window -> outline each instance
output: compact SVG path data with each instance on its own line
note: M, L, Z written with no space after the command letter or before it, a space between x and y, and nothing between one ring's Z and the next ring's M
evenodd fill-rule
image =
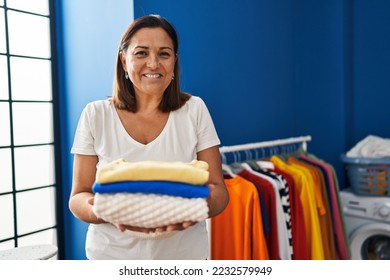
M58 246L58 230L59 222L56 203L58 199L58 170L56 170L56 151L57 143L55 135L55 96L56 92L53 81L55 65L51 50L55 40L51 34L51 28L53 21L49 0L0 0L0 171L0 250L23 246L39 244L53 244Z

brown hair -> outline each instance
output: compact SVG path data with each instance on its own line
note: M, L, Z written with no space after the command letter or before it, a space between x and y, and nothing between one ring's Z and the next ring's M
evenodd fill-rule
M125 79L125 73L121 61L121 53L125 53L129 45L131 39L137 31L143 28L157 28L159 27L166 31L169 36L173 41L174 51L176 58L174 69L174 78L165 91L159 107L162 112L169 112L180 108L190 98L189 94L180 91L179 74L179 59L177 55L179 46L177 33L174 27L164 18L158 15L148 15L136 19L125 31L120 42L116 65L116 70L113 88L112 100L115 106L119 109L123 109L132 112L137 112L137 107L136 98L133 85L130 79Z

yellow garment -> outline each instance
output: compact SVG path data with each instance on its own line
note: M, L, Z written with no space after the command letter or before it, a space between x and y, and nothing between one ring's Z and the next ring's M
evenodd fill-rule
M209 175L207 162L195 160L189 163L177 162L153 161L128 162L123 159L118 159L98 169L96 176L96 181L101 184L108 183L126 181L152 181L156 180L165 181L171 181L191 184L196 185L205 185L208 181Z
M308 180L312 190L313 190L316 203L319 215L323 215L326 213L326 209L324 203L322 194L319 185L319 183L313 175L313 174L304 164L300 162L296 159L292 157L288 157L288 162L290 165L299 169L304 173Z
M285 163L283 160L276 156L271 156L270 161L272 162L278 167L292 176L294 180L295 184L299 191L300 197L302 203L305 225L307 241L307 245L309 249L309 253L310 259L319 260L324 260L324 253L322 244L322 240L321 231L318 213L315 193L314 193L312 180L307 176L307 172L302 171L303 167L295 166Z
M315 167L307 163L301 161L294 158L289 158L289 163L293 163L301 166L305 168L311 173L313 180L314 185L313 186L316 196L320 202L321 208L317 210L319 210L319 219L321 230L321 234L324 253L324 258L328 260L336 259L336 251L334 243L332 222L331 219L331 215L329 203L326 190L325 180L323 174Z

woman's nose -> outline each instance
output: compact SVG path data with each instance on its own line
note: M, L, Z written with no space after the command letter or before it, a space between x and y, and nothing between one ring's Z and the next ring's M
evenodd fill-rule
M148 67L153 69L158 67L159 63L159 60L157 55L150 55L148 58L147 65Z

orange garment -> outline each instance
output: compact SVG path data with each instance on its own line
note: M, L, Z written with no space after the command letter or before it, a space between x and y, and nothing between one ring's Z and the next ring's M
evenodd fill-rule
M269 256L264 234L259 195L255 185L251 182L239 176L233 178L224 180L227 187L230 197L229 203L223 212L217 216L211 219L211 260L268 260Z
M293 162L306 168L311 174L313 176L314 182L313 188L318 191L318 195L322 201L323 207L323 211L319 215L319 219L321 230L321 234L324 253L324 258L328 260L336 259L336 253L334 240L333 235L333 228L331 218L331 213L328 198L326 191L325 179L322 172L316 167L308 163L295 159L289 159L289 161Z

